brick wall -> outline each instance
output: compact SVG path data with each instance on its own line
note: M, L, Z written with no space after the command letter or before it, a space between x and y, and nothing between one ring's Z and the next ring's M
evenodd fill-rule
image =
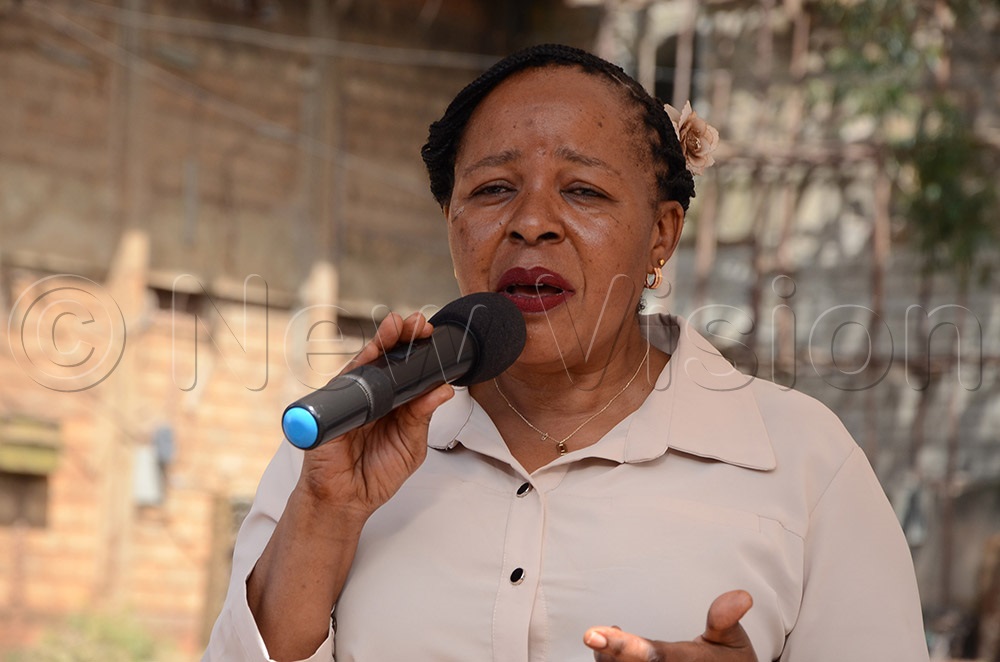
M432 13L403 0L374 3L265 2L259 15L239 11L240 3L151 0L36 2L0 2L0 306L5 314L24 315L28 301L72 286L75 294L38 323L45 327L60 310L71 313L57 324L58 343L103 349L101 336L81 323L93 312L108 334L117 314L127 330L123 354L100 384L75 392L59 392L58 347L26 356L19 339L0 329L0 418L13 415L59 424L59 466L43 480L47 493L45 526L0 526L0 651L34 640L66 616L88 611L126 611L191 659L201 651L226 587L232 538L266 464L281 441L279 415L288 402L326 381L344 356L306 356L306 351L356 352L377 303L407 309L448 300L455 293L440 214L429 194L419 152L428 125L489 56L431 65L398 48L496 54L527 41L589 39L591 13L565 10L559 2L537 3L532 11L471 0L446 3ZM340 344L306 342L307 322L338 318L347 337ZM171 461L162 467L148 464L165 429L174 441ZM284 38L288 35L321 39L325 55ZM244 320L244 283L249 276L249 302ZM159 475L161 501L151 499ZM303 316L305 305L328 306ZM55 273L70 276L34 285ZM135 475L147 481L135 492Z

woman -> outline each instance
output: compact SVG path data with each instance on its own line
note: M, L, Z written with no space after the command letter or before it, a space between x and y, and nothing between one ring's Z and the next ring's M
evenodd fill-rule
M927 659L912 566L898 525L864 456L834 416L811 399L735 373L713 347L676 317L636 315L642 289L673 254L694 186L674 126L661 105L618 68L580 50L541 45L502 60L458 95L431 133L423 152L433 192L443 211L461 292L501 291L522 310L529 338L520 359L498 379L458 391L444 385L368 426L304 455L285 443L269 466L237 543L231 590L205 659L331 660L406 660L787 660L805 662ZM370 362L391 345L431 333L421 315L388 316L354 363Z

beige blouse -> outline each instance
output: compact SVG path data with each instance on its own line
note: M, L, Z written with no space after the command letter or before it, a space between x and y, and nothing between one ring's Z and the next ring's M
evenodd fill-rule
M738 587L750 591L755 604L742 621L760 659L794 662L918 662L928 659L912 562L897 520L865 456L833 413L812 398L736 372L709 343L678 317L642 317L648 340L673 356L644 404L593 446L568 454L528 475L513 458L487 415L463 389L433 415L426 462L366 524L349 577L332 616L330 636L309 660L382 662L403 660L524 662L594 660L581 638L588 626L612 624L653 640L690 640L702 633L709 604L719 594ZM245 580L270 536L300 471L302 452L283 442L261 481L256 500L238 536L229 595L216 624L204 661L265 660L269 658L246 603Z

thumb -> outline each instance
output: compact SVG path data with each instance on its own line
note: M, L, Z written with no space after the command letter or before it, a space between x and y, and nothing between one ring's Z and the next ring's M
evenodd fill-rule
M425 430L428 426L433 412L442 404L453 397L455 392L453 387L449 384L442 385L412 400L401 407L398 413L401 425L412 430Z
M706 626L702 639L709 642L737 648L750 646L749 638L739 621L749 610L752 606L753 602L751 595L747 592L742 590L734 590L723 594L716 598L709 609Z

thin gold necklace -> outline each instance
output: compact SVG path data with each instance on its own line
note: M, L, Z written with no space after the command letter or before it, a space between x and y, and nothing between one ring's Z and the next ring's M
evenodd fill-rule
M615 394L607 404L583 422L568 435L562 439L556 442L557 447L560 456L567 454L566 442L588 424L608 409L629 387L634 381L640 372L642 367L648 358L648 351L637 367L633 375L619 392ZM550 437L549 433L542 431L534 425L522 414L517 410L501 389L496 378L492 379L498 392L508 406L522 421L532 429L541 435L541 441L545 441Z

